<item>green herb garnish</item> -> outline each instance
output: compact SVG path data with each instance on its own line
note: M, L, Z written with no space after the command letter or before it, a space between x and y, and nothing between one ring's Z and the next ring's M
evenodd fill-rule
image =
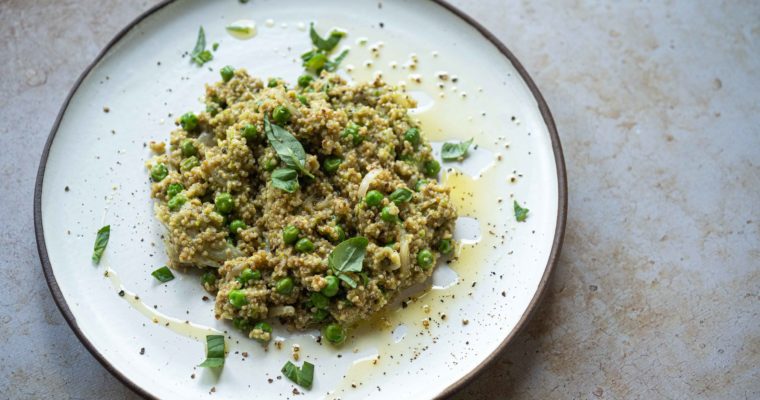
M207 335L206 338L207 342L206 351L206 358L203 363L200 364L199 367L214 368L222 367L224 365L225 349L225 341L223 335Z
M298 174L296 170L291 168L278 168L273 171L271 177L272 181L272 185L277 188L281 189L289 193L292 193L299 189Z
M314 46L319 50L323 51L327 53L331 52L337 45L341 39L345 36L346 33L335 30L331 31L328 38L324 39L318 34L314 28L314 24L312 22L310 25L310 37Z
M93 251L92 260L95 264L99 264L104 251L108 243L110 236L110 225L107 225L98 230L95 242Z
M300 368L288 360L281 370L281 371L285 377L300 386L306 389L311 389L313 383L314 365L306 361L303 364Z
M303 147L297 139L289 132L285 129L277 125L270 123L266 115L264 123L268 140L277 153L280 159L289 167L298 171L311 178L315 178L305 167L306 157L306 153Z
M355 237L346 240L337 245L333 250L328 257L328 267L332 270L333 274L353 288L356 288L357 283L345 273L349 272L361 272L363 262L366 252L366 248L368 244L368 239L364 237Z
M524 222L526 219L529 212L529 209L521 207L517 202L518 201L514 201L514 209L515 217L518 222Z
M468 148L473 143L473 139L464 142L456 143L447 142L443 144L442 149L441 156L443 160L448 161L455 161L464 159L467 155Z
M163 283L173 280L175 278L173 274L170 269L166 266L164 266L152 272L151 275L157 279L159 281Z
M190 55L192 61L193 61L200 66L213 59L211 52L205 49L206 45L206 39L204 30L202 26L199 29L197 40L194 48Z
M347 50L342 51L336 58L332 60L328 60L325 64L325 69L330 72L332 72L336 71L339 66L339 65L348 54L349 50L345 49Z
M412 191L406 188L399 188L394 191L388 198L396 204L399 204L410 201L414 193Z
M253 27L252 26L244 25L237 25L233 23L233 24L228 25L224 28L229 32L239 33L242 34L247 35L251 33L253 29Z

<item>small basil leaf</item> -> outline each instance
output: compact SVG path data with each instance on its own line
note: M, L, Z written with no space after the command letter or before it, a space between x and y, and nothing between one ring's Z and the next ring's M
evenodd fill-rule
M345 33L338 31L332 30L327 39L323 39L316 31L312 22L310 25L310 37L314 46L318 49L323 51L328 52L332 51L337 45L341 39L345 36Z
M515 217L518 222L524 222L526 219L529 212L529 209L521 207L517 202L518 201L514 201L514 209Z
M298 175L296 170L289 168L281 168L275 169L272 173L272 185L275 187L285 191L289 193L292 193L299 189Z
M346 274L341 273L336 276L341 280L342 280L352 288L356 288L357 284L355 280L354 280Z
M412 191L406 188L399 188L394 191L388 198L396 204L399 204L410 201L414 193Z
M306 69L315 73L321 72L321 70L325 68L325 65L328 61L327 57L324 53L318 52L313 52L311 56L310 56L308 60L304 61L303 65Z
M285 129L269 122L268 116L265 116L265 130L270 143L277 153L280 159L288 166L299 171L305 175L312 178L314 177L305 167L306 157L306 153L300 142L289 132Z
M164 266L152 272L151 275L157 279L159 281L163 283L173 280L175 277L171 271L167 266Z
M443 144L441 154L442 159L446 161L453 161L460 160L464 159L467 155L468 148L473 143L473 139L464 142L456 143L447 142Z
M328 265L335 275L350 284L353 280L349 278L346 280L341 275L346 272L361 272L364 258L366 254L366 248L368 244L368 239L364 237L355 237L346 240L337 245L333 250L328 257ZM352 287L355 287L355 281L354 283Z
M281 370L281 371L285 377L300 386L307 389L311 389L313 383L314 365L304 360L303 366L300 368L288 360Z
M207 342L206 351L206 360L198 366L200 367L213 368L224 366L225 348L225 341L223 335L207 335L206 338Z
M210 52L205 49L206 45L206 39L204 30L202 26L199 29L196 43L194 48L190 55L192 61L193 61L200 66L209 61L213 58Z
M92 260L95 264L99 264L110 237L110 225L107 225L98 230L95 242L93 251Z

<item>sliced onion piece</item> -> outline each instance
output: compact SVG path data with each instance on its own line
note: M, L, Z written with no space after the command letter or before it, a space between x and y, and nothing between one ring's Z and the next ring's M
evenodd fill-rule
M207 147L213 147L217 145L216 140L213 134L206 132L202 132L197 139L197 141Z
M401 275L405 276L409 274L410 266L410 258L409 249L410 235L404 232L400 237L399 243L400 245L399 256L400 254L400 261Z
M291 316L295 315L295 308L292 306L275 306L268 309L268 317L273 318L271 317Z
M364 198L371 184L374 180L383 170L381 169L375 169L368 172L363 178L359 186L358 190L358 194L360 199Z

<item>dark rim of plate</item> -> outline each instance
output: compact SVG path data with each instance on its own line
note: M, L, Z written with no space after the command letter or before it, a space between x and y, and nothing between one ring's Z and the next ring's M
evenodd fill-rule
M558 211L554 238L546 268L536 291L527 308L514 328L491 354L486 357L479 365L455 382L451 384L434 398L439 399L449 398L462 389L495 361L511 341L525 326L535 311L544 294L552 273L558 263L565 232L568 196L564 157L556 127L548 106L540 92L526 70L508 48L478 22L444 0L430 0L452 13L470 25L479 32L501 52L511 63L530 90L537 102L538 107L546 125L551 139L558 180ZM133 391L148 399L157 398L136 384L109 362L87 338L77 324L76 319L68 306L55 278L47 251L42 224L41 201L44 174L50 149L64 114L73 96L90 72L114 45L142 21L175 0L165 0L144 12L120 31L100 52L79 77L68 94L56 118L43 150L35 184L34 203L34 218L35 232L39 256L47 283L57 305L67 322L78 338L92 355L112 374Z

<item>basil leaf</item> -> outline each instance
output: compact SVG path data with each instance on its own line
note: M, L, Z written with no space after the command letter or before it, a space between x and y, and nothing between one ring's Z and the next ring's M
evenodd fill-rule
M229 32L238 33L246 35L250 34L253 30L253 26L245 25L237 25L233 23L233 24L228 25L224 28Z
M211 53L205 49L206 45L206 39L204 30L202 26L199 29L196 43L194 48L190 55L192 61L193 61L200 66L209 61L213 58Z
M523 208L516 202L518 201L514 201L514 209L515 217L518 222L524 222L526 219L529 212L529 209L525 208Z
M99 264L104 251L108 243L110 236L110 225L107 225L98 230L95 242L92 256L92 260L95 264Z
M355 237L346 240L337 245L333 250L328 257L328 265L335 275L353 288L357 286L356 282L344 273L349 272L361 272L364 258L366 254L366 248L368 244L368 239L364 237Z
M303 147L297 139L289 132L285 129L269 122L268 116L265 116L265 130L270 143L277 153L280 159L288 166L299 171L310 178L314 177L305 167L306 157L306 153Z
M348 48L342 52L333 60L328 60L325 64L325 69L330 72L334 72L338 69L339 65L348 54L349 52Z
M207 335L206 338L207 342L206 351L206 360L198 366L200 367L213 368L224 366L225 348L225 341L223 335Z
M173 280L175 277L168 267L164 266L152 272L151 275L157 279L159 281L163 283Z
M341 39L345 36L345 33L338 31L334 30L330 33L328 38L324 39L317 33L314 27L313 22L310 25L310 37L314 46L318 49L323 51L328 52L332 51L337 45Z
M406 188L399 188L394 191L388 198L396 204L399 204L410 201L414 193L412 191Z
M321 70L325 68L325 65L328 61L327 56L323 53L315 51L312 51L307 59L303 62L303 66L308 70L318 74Z
M443 144L442 149L441 156L443 160L448 161L453 161L460 160L464 159L467 155L468 148L473 143L473 139L464 142L456 143L447 142Z
M291 168L278 168L273 171L271 177L273 186L289 193L292 193L299 189L298 175L297 171Z
M303 366L300 368L288 360L281 370L281 371L285 377L298 385L307 389L311 389L313 382L314 365L304 360Z

